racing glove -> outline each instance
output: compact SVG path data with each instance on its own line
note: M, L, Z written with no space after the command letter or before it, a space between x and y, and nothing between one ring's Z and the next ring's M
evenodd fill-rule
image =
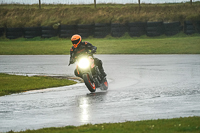
M92 54L96 52L96 49L92 49L91 52Z

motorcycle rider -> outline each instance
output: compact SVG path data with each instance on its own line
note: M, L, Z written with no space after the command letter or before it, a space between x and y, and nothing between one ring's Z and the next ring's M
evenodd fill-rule
M82 42L82 39L80 35L76 34L72 36L71 39L73 45L70 50L70 63L69 65L74 63L77 60L75 60L77 56L78 56L82 53L90 52L89 51L90 49L92 54L96 52L97 48L97 47L94 46L90 43L86 41ZM94 58L94 64L97 65L101 73L103 78L106 77L106 73L105 73L102 65L102 61L100 59L96 58ZM76 76L81 77L82 77L82 73L81 75L77 70L76 68L74 72Z

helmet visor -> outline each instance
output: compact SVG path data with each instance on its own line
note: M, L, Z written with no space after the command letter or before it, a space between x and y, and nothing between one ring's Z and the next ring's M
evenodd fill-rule
M79 43L80 39L72 41L73 46L75 43L75 45Z

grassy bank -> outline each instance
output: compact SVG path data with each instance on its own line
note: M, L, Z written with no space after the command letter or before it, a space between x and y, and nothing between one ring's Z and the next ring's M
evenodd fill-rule
M98 47L97 52L97 54L200 54L200 39L199 34L188 36L180 33L178 35L171 37L162 36L153 38L145 36L132 38L128 36L124 36L120 38L114 38L109 36L103 39L91 38L83 39L83 41L88 41L94 45ZM47 54L51 55L60 54L69 54L69 49L70 49L72 45L69 38L67 39L54 38L48 39L43 39L39 38L31 39L20 38L20 39L13 40L1 39L0 42L0 55L43 55Z
M38 5L18 5L16 4L6 5L0 4L0 27L22 27L45 26L51 26L58 23L63 24L80 24L103 23L125 23L139 21L162 21L166 22L173 21L178 21L182 22L186 20L190 20L195 21L200 20L200 2L193 2L192 6L188 3L168 4L141 4L140 8L137 4L98 4L96 10L93 5L43 5L41 10L38 9Z
M73 84L77 83L74 81L69 80L65 79L57 79L49 77L39 76L30 77L26 76L22 76L12 75L4 74L0 73L0 96L7 95L15 93L25 92L25 91L41 89L48 88L52 87L65 86Z
M97 124L93 125L91 124L79 126L78 127L72 126L68 126L60 128L53 128L55 127L50 128L46 128L37 130L32 130L22 131L19 133L42 133L40 132L47 133L77 133L81 132L90 133L128 133L132 132L137 133L147 133L145 132L152 133L188 133L190 132L195 133L199 133L200 131L200 117L188 117L186 118L164 119L156 120L139 121L135 122L133 122L115 123L103 124Z

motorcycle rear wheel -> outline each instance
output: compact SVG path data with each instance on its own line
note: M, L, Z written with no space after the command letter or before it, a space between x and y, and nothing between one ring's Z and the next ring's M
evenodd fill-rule
M102 83L100 89L103 90L107 90L108 88L108 83L106 78L105 78Z
M82 77L84 81L85 84L90 92L95 92L96 91L96 87L94 82L91 81L89 75L87 74L83 74Z

